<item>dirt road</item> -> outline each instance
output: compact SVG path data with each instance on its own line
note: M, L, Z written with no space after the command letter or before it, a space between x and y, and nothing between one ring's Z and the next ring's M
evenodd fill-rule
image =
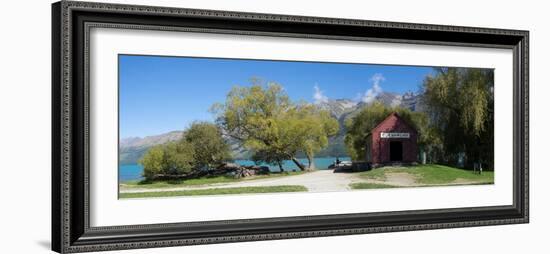
M309 192L321 192L344 191L351 189L350 184L358 182L365 183L390 185L397 187L435 186L438 184L423 184L417 181L417 176L411 173L402 172L392 173L386 173L384 179L373 179L361 178L358 173L335 173L331 170L318 170L298 175L261 179L254 179L243 181L228 183L221 183L196 186L191 186L167 188L159 188L155 189L147 188L121 188L119 193L136 193L149 192L172 191L195 190L217 188L254 187L276 186L287 185L297 185L306 187ZM476 182L458 178L455 181L440 185L454 185L475 184Z
M353 182L359 181L358 175L351 173L335 173L331 170L320 170L299 175L280 177L268 179L262 179L245 181L230 183L224 183L212 184L203 186L185 187L150 189L129 189L121 190L121 193L134 193L145 192L168 191L193 190L201 189L216 188L250 187L288 185L298 185L305 186L309 192L345 191L346 190L350 190L349 184Z

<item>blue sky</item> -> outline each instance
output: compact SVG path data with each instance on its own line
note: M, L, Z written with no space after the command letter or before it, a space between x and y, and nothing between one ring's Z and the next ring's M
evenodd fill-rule
M401 93L418 90L426 76L433 72L431 67L396 66L384 65L328 63L250 60L174 57L119 55L119 118L120 138L141 137L160 134L175 130L182 130L192 122L198 120L213 121L213 115L208 111L212 104L224 101L227 93L234 85L248 86L251 77L256 77L281 84L293 101L303 100L313 103L329 99L349 99L357 101L366 101L381 91Z

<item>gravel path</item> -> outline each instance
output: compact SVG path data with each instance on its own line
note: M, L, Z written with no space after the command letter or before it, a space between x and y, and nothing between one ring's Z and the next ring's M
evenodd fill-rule
M155 189L141 188L121 189L120 193L132 193L151 192L172 191L193 190L219 188L252 187L278 186L283 185L298 185L306 187L309 192L321 192L344 191L350 190L350 184L358 182L393 185L394 186L404 187L427 186L417 182L414 174L404 173L386 173L384 180L366 179L359 177L359 173L335 173L331 170L320 170L297 175L263 179L251 180L229 183L221 183L198 186L191 186L168 188L159 188ZM476 183L463 179L456 179L454 182L443 185L456 185L471 184Z
M266 186L289 185L298 185L305 186L309 192L317 192L340 191L350 190L349 184L357 181L361 181L356 173L335 173L331 170L317 170L319 171L310 172L300 175L280 177L269 179L264 179L252 180L230 183L224 183L212 184L204 186L167 188L151 189L129 189L121 190L121 193L157 192L162 191L169 191L192 190L215 188L251 187Z

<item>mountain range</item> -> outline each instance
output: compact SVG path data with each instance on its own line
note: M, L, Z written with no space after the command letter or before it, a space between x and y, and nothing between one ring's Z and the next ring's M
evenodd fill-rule
M368 107L369 103L355 101L348 99L336 99L322 102L316 105L321 108L329 111L340 123L340 130L338 134L330 138L328 147L319 152L316 156L323 157L346 157L344 142L345 130L344 123L347 119L352 117L365 107ZM124 138L119 141L119 164L133 164L137 162L150 147L179 139L183 136L183 131L178 130L158 135L143 137L144 138L136 137ZM420 95L410 92L402 94L387 92L381 92L374 99L380 102L387 106L400 106L415 111L423 111ZM234 142L228 141L232 148L234 158L247 158L247 153Z

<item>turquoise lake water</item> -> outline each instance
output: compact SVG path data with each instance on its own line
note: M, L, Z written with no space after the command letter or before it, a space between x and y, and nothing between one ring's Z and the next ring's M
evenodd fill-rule
M140 180L144 178L141 175L143 171L143 167L138 164L128 164L124 165L119 165L119 181L121 182L135 180ZM333 164L336 159L335 157L327 157L325 158L315 158L314 162L317 169L328 169L329 165ZM293 171L298 170L298 167L290 160L283 162L283 168L287 171ZM246 160L235 160L235 163L245 166L255 165L254 161ZM259 164L263 166L268 166L272 172L278 172L279 170L278 166L269 165L265 164ZM348 157L338 157L342 161L349 161L352 160ZM303 158L304 159L298 159L302 164L307 165L307 159Z

